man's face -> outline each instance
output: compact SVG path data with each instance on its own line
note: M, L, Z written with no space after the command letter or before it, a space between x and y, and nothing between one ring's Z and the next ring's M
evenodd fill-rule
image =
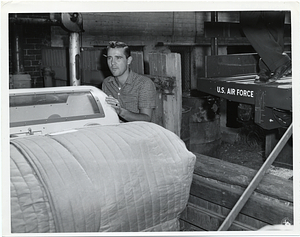
M129 68L128 67L131 61L131 57L127 58L126 57L124 53L124 49L122 48L109 48L107 54L107 62L110 70L113 75L113 76L118 77L122 76Z

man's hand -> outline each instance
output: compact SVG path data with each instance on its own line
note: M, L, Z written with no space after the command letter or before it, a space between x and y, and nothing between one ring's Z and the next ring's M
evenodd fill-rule
M116 110L117 114L120 114L121 107L119 101L110 95L107 97L106 97L105 101L110 105Z
M145 108L139 110L139 113L135 113L127 110L125 108L121 108L120 102L118 100L111 96L107 96L109 97L106 97L105 101L114 108L119 116L125 120L129 122L132 121L146 121L150 122L152 117L152 113L153 109Z

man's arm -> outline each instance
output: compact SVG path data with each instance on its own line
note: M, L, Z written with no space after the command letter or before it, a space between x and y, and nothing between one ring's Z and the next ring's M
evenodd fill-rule
M152 117L153 109L143 108L139 110L139 113L135 113L127 110L123 108L120 108L119 116L123 118L124 119L129 122L132 121L146 121L150 122Z

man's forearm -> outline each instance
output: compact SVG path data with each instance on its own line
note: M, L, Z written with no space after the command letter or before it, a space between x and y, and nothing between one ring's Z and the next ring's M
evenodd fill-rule
M124 119L129 122L132 121L149 121L147 122L151 121L151 116L147 115L148 114L139 113L135 113L127 110L123 108L120 108L119 116L123 118Z

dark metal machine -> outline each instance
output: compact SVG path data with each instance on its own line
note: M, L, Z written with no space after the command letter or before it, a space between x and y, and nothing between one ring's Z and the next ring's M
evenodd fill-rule
M287 77L275 83L269 84L260 84L254 83L254 79L255 75L247 75L245 76L240 76L216 78L199 78L197 84L198 90L213 95L232 101L238 102L242 105L249 105L248 110L244 113L238 113L242 116L246 114L253 114L253 118L254 122L263 128L268 130L277 128L286 127L290 125L292 118L292 77ZM239 106L241 110L247 108L247 106ZM249 115L250 120L251 115Z

